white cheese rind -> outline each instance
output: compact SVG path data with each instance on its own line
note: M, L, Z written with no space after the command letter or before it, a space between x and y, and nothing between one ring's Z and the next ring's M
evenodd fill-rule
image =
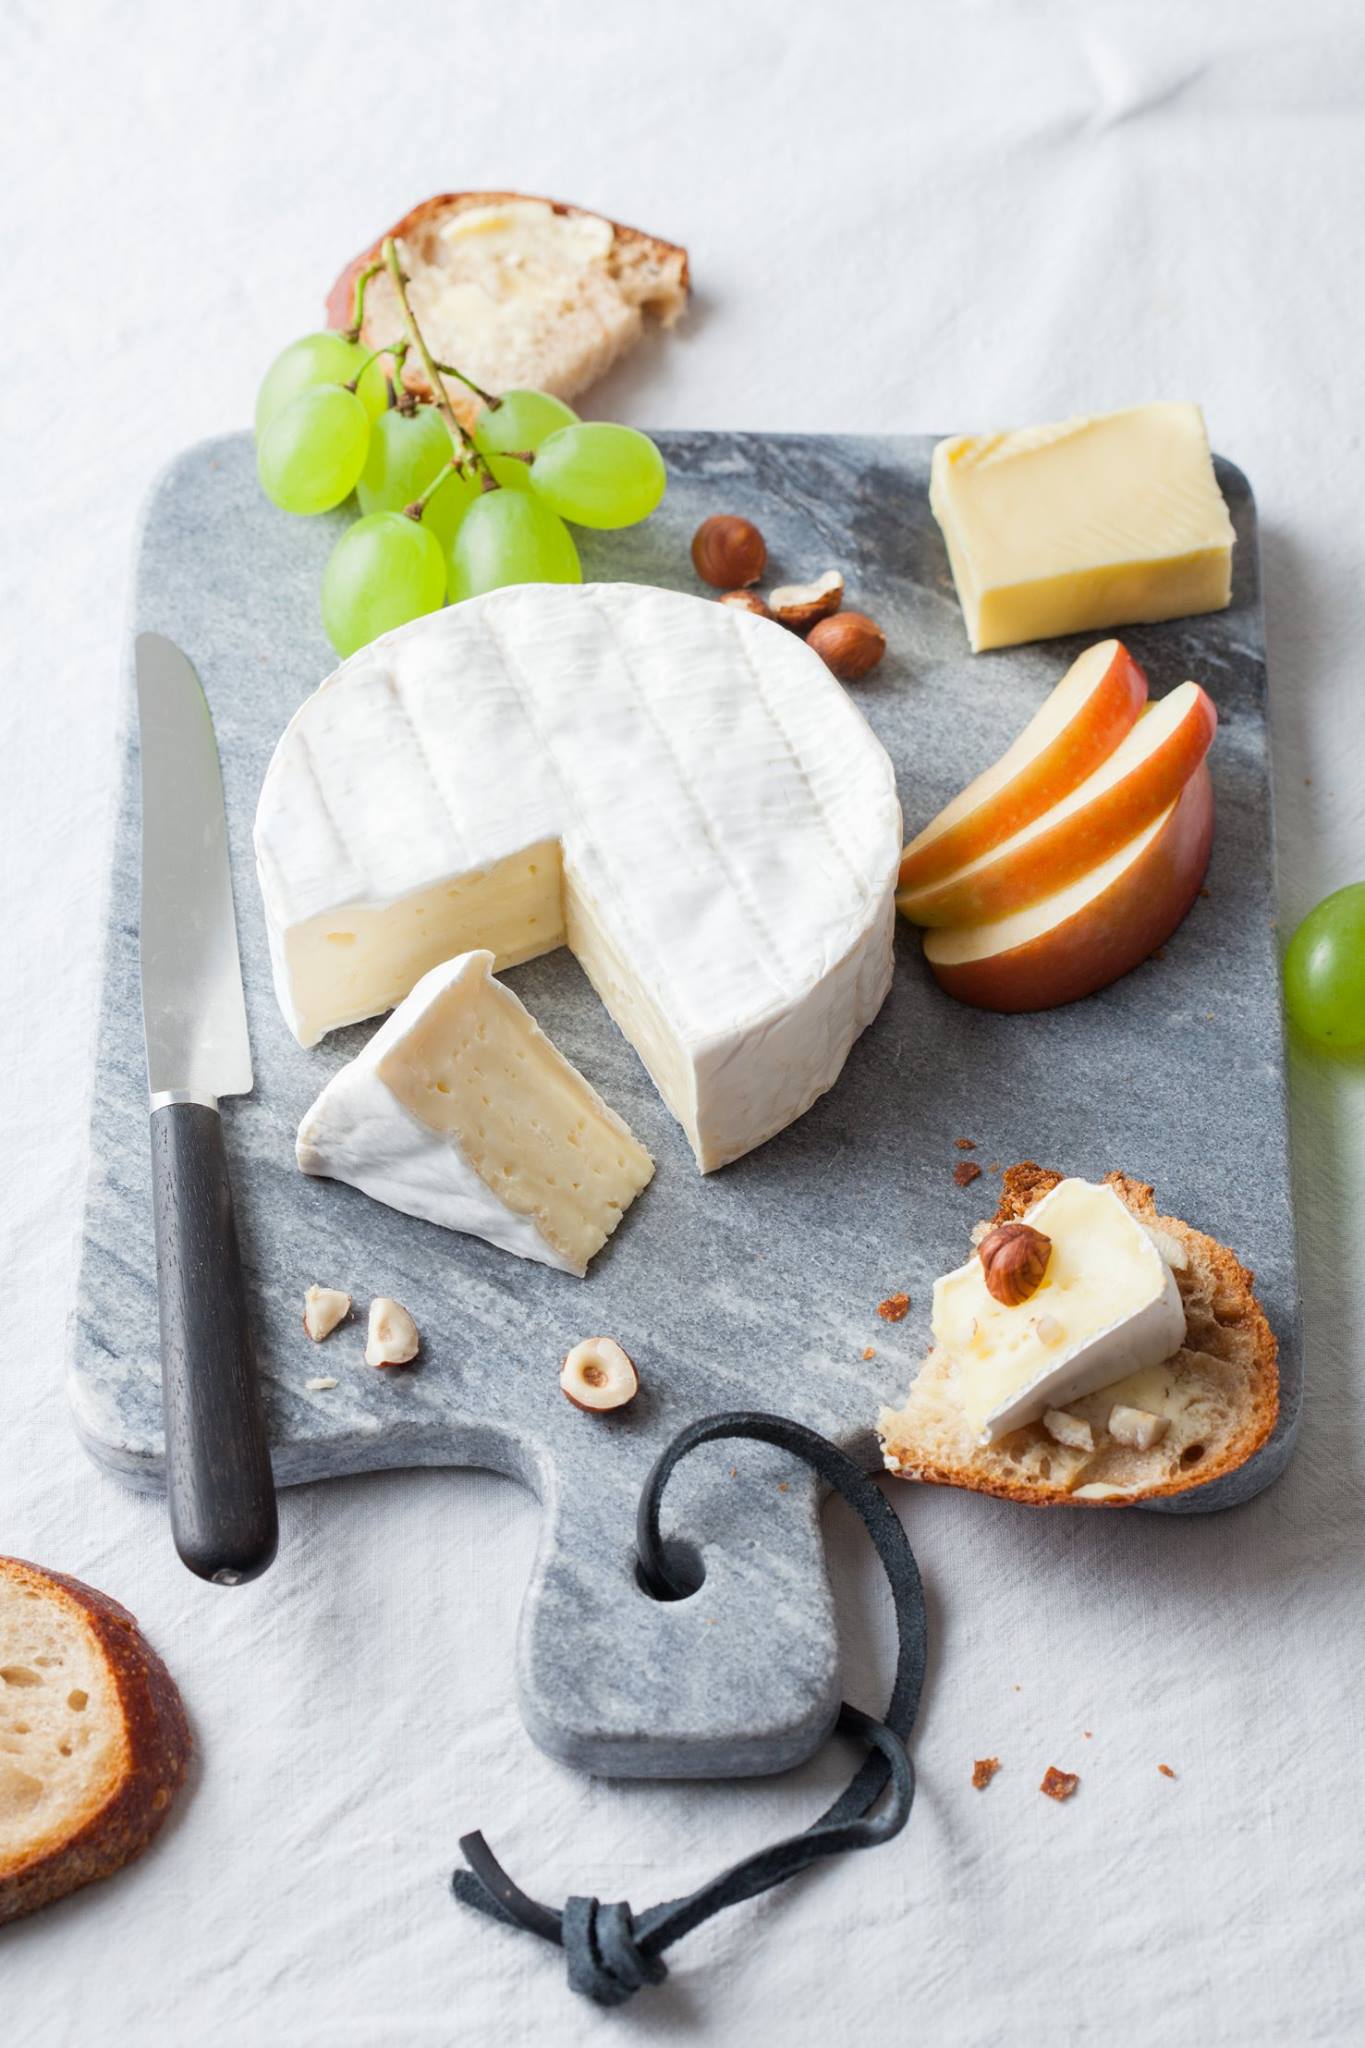
M954 1356L963 1409L983 1444L1170 1357L1185 1342L1185 1316L1175 1279L1150 1237L1112 1188L1070 1178L1060 1182L1028 1212L1028 1223L1051 1239L1052 1250L1041 1287L1024 1302L1006 1306L989 1294L979 1256L936 1282L931 1325L936 1341Z
M790 1123L836 1080L854 1040L876 1014L890 985L901 819L890 761L857 709L811 649L779 627L712 602L635 585L518 586L416 620L351 657L299 710L276 750L262 790L255 840L279 1003L301 1043L388 1007L440 959L487 943L501 967L567 941L683 1127L705 1172L742 1155Z
M403 1213L484 1239L505 1250L579 1276L654 1172L649 1156L622 1121L550 1042L513 993L491 978L492 954L483 950L461 956L427 974L360 1053L333 1077L300 1124L295 1152L301 1171L346 1182ZM569 1127L572 1164L557 1176L553 1193L542 1185L550 1150L563 1156ZM586 1193L570 1191L568 1174L580 1176ZM463 1045L460 1056L445 1064L443 1049ZM486 1118L493 1143L482 1146Z

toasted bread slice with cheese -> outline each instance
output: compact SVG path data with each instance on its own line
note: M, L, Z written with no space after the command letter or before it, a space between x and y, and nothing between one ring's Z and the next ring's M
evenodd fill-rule
M954 1395L954 1359L939 1347L929 1354L900 1411L883 1410L878 1423L887 1469L927 1483L958 1486L1034 1505L1113 1506L1189 1492L1239 1468L1268 1440L1278 1412L1277 1342L1253 1293L1254 1277L1227 1248L1178 1219L1158 1214L1152 1187L1118 1172L1104 1177L1150 1234L1176 1278L1186 1319L1186 1344L1162 1365L1066 1404L1066 1413L1089 1425L1093 1449L1060 1443L1040 1420L983 1445L978 1442ZM1063 1177L1056 1172L1026 1162L1006 1170L1000 1204L990 1226L1020 1221ZM1115 1439L1108 1424L1121 1405L1158 1415L1166 1425L1159 1441L1144 1449Z
M686 304L689 286L686 249L563 202L506 192L440 194L415 207L390 232L398 239L414 312L436 362L453 364L488 391L535 387L570 401L597 380L641 338L647 313L671 326ZM403 336L403 322L391 279L382 271L367 285L361 339L372 349ZM383 237L343 270L327 301L328 324L345 331L352 325L355 279L380 253ZM447 380L452 404L467 426L480 410L479 401L455 380ZM409 389L431 395L420 365L410 353L403 372Z
M122 1606L81 1582L12 1558L0 1558L0 1923L16 1919L120 1868L144 1849L161 1828L185 1773L192 1742L180 1696L166 1668Z

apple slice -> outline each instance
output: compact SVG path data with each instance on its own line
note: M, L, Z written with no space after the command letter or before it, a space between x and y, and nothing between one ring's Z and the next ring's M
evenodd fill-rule
M994 848L1060 801L1108 756L1132 727L1147 700L1147 677L1120 641L1111 639L1090 647L1077 659L1006 753L948 804L903 851L899 886L916 889L951 873Z
M1107 760L1063 800L1000 846L952 875L919 889L898 893L898 908L914 924L944 927L981 924L1007 917L1085 876L1170 807L1209 749L1218 723L1215 706L1199 685L1186 681L1145 712Z
M1075 1000L1110 984L1135 967L1170 936L1195 900L1206 870L1213 837L1213 798L1207 763L1200 764L1173 805L1088 876L1025 910L991 924L925 933L924 954L938 983L951 995L980 1008L1008 1012L1042 1010Z

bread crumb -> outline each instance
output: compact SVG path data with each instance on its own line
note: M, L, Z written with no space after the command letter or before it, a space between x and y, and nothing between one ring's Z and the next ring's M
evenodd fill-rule
M974 1763L971 1782L974 1789L980 1790L985 1788L1001 1767L999 1758L994 1757L976 1760Z
M907 1314L911 1304L909 1294L902 1292L898 1292L887 1297L879 1303L877 1313L883 1319L889 1322L898 1322L903 1320Z
M875 1347L869 1345L864 1348L862 1354L863 1361L869 1361L875 1357Z
M959 1137L953 1141L957 1149L965 1151L976 1149L976 1141L965 1137Z
M306 1391L315 1392L328 1391L334 1389L338 1383L334 1377L315 1377L305 1381Z
M953 1179L959 1187L965 1188L981 1176L982 1168L973 1161L962 1160L953 1168Z
M1162 1763L1157 1766L1159 1773L1169 1779L1175 1779L1176 1774L1169 1765Z
M1059 1802L1063 1802L1073 1795L1080 1782L1078 1774L1063 1771L1054 1766L1049 1766L1039 1788L1042 1793Z
M789 1491L789 1482L778 1482L778 1491L784 1494Z

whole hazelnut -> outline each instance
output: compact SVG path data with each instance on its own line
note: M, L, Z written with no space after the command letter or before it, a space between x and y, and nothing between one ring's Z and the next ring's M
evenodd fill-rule
M698 575L705 581L722 590L730 591L753 585L762 576L767 560L766 544L760 531L753 523L737 515L717 514L705 519L695 533L691 547L692 560Z
M807 637L807 643L819 654L836 678L845 682L859 680L874 669L884 654L886 646L885 635L872 619L861 613L841 611L816 623Z
M986 1288L995 1300L1006 1306L1017 1306L1031 1298L1042 1284L1052 1254L1052 1241L1043 1233L1025 1223L1006 1223L990 1231L978 1248ZM1044 1342L1049 1341L1039 1330Z

